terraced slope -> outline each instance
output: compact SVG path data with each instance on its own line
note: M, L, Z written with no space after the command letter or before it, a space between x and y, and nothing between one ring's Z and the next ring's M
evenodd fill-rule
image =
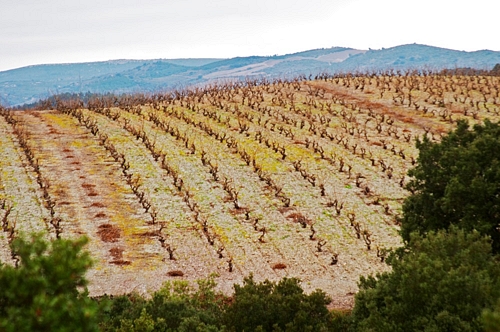
M176 278L195 280L215 273L220 288L226 292L252 272L256 280L300 277L306 292L319 288L331 295L335 306L350 306L359 276L385 270L385 250L399 245L397 216L406 195L407 171L418 159L415 138L425 135L436 141L462 117L473 123L489 118L497 122L500 102L498 77L445 76L421 74L319 77L316 81L249 81L174 92L170 94L96 99L85 105L78 101L60 102L54 110L13 112L2 111L0 119L0 214L3 232L0 238L0 260L15 265L17 257L8 250L8 242L23 232L39 231L50 237L77 237L86 234L95 263L89 274L91 295L115 294L159 288L164 281Z

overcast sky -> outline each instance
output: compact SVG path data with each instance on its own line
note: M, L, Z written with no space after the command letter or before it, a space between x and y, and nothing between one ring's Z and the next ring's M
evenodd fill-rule
M453 49L471 51L485 49L500 51L499 24L500 0L417 0L250 0L84 0L0 0L0 71L36 64L98 61L116 59L193 58L209 57L224 58L239 56L284 54L317 48L339 46L366 49L380 49L408 43L419 43Z

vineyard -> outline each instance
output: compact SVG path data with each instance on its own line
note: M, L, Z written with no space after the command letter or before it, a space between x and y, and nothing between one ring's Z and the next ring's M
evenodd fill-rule
M142 294L160 287L163 282L174 279L195 280L215 274L219 289L228 293L250 273L257 280L278 280L286 276L300 278L306 292L319 288L331 296L335 306L351 306L360 276L385 271L387 250L401 245L398 222L402 202L407 195L408 171L417 161L416 139L425 135L435 142L454 127L458 119L467 119L471 125L487 119L500 120L500 77L423 72L388 72L380 74L321 75L313 80L303 77L287 80L252 80L216 84L159 94L97 97L85 102L77 99L57 101L55 105L48 103L44 110L0 111L0 218L2 229L0 237L0 261L17 264L17 254L9 250L9 242L21 234L40 232L47 238L77 238L85 234L95 264L88 274L90 295L115 294L136 291Z

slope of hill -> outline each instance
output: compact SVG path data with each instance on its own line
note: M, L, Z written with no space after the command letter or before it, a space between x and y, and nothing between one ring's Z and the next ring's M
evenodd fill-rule
M300 74L313 75L324 72L338 72L396 69L405 70L419 68L436 69L466 67L490 70L496 63L500 63L500 52L487 51L465 52L414 44L385 49L368 51L337 47L305 51L286 55L239 57L228 59L172 59L150 60L119 60L90 63L33 66L0 72L0 103L6 106L12 106L30 103L53 94L69 92L70 93L90 92L103 93L128 93L138 91L148 92L163 91L216 80L231 80L249 77L292 77Z
M65 87L71 84L78 84L83 80L87 80L93 77L101 76L119 72L137 67L142 62L137 60L116 60L114 61L68 64L36 65L0 72L0 97L2 102L14 105L19 104L32 102L49 95L63 92Z
M168 61L160 60L115 60L100 62L64 64L36 65L0 72L0 103L4 105L17 105L34 102L42 98L55 94L67 92L111 92L130 91L130 87L137 88L141 82L131 82L125 79L112 79L118 74L130 76L128 72L134 69L141 72L144 66L158 66L158 62L164 62L167 66L187 68L201 66L220 59L173 59ZM171 76L172 72L164 74ZM130 77L133 81L136 78Z
M500 52L497 52L485 50L472 52L459 51L416 44L410 44L379 50L370 50L367 52L350 57L339 66L343 71L365 70L406 69L426 68L432 70L463 68L473 68L478 69L491 70L495 64L500 62Z
M75 100L60 101L55 110L0 112L0 242L0 261L13 264L16 256L7 246L17 235L32 231L42 232L46 238L87 236L95 265L88 273L90 295L115 294L136 291L146 294L147 289L158 289L163 282L181 278L190 282L214 274L221 290L230 293L233 285L252 273L257 281L298 277L307 292L319 288L331 295L335 306L348 307L352 302L359 277L387 270L384 260L388 249L400 246L398 219L409 179L407 173L419 157L414 140L425 135L434 142L455 126L458 119L466 119L472 124L488 119L500 120L499 78L490 76L412 75L395 75L337 76L314 80L300 79L220 84L184 93L146 96L100 97L88 101L85 109Z

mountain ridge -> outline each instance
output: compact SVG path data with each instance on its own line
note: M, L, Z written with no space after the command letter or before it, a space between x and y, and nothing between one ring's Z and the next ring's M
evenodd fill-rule
M362 50L343 47L322 48L281 55L236 57L227 59L211 58L192 58L137 60L121 59L93 62L33 65L0 72L0 103L5 106L16 106L32 103L54 94L65 93L125 93L162 91L220 80L234 80L250 77L287 77L301 75L314 75L322 73L381 71L391 69L397 70L426 69L435 70L461 68L469 68L491 70L495 64L500 63L500 51L482 50L468 52L417 44L407 44L389 48Z

